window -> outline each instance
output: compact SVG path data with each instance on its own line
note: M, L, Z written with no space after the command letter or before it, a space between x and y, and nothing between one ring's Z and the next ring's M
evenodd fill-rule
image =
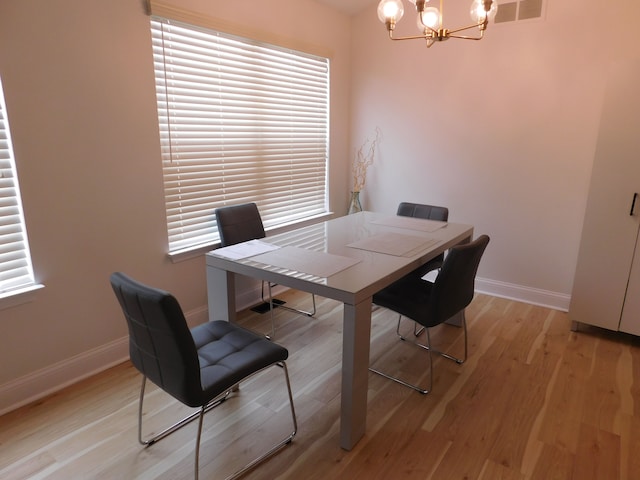
M0 299L36 287L35 283L24 219L16 169L2 84L0 80Z
M213 209L220 206L255 201L258 205L266 228L304 220L327 212L327 187L329 68L329 59L158 17L152 17L151 24L169 243L170 253L178 253L211 244L219 240Z

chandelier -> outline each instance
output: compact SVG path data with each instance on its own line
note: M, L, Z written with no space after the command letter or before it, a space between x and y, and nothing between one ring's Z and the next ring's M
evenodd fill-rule
M497 1L491 0L473 0L470 9L470 13L473 24L453 29L443 28L443 4L444 0L440 0L440 8L425 6L431 0L409 0L416 6L417 14L417 24L420 34L402 37L394 37L393 33L397 22L402 18L404 11L402 0L381 0L377 10L380 21L385 24L390 38L394 40L425 39L428 48L438 41L442 41L452 38L456 38L472 40L481 40L489 22L494 19L498 8ZM472 29L478 29L476 36L461 35L460 33Z

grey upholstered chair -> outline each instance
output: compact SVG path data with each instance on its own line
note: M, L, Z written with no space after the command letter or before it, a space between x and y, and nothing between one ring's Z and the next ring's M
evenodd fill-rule
M448 208L440 206L407 202L401 202L398 207L397 211L397 215L431 220L447 222L449 213ZM414 276L423 277L433 271L441 268L445 254L443 252L426 263L413 271L409 274ZM418 328L414 323L414 335L419 336L424 330L424 328Z
M258 208L255 203L246 203L216 208L215 213L220 239L221 248L251 240L265 238L266 234Z
M251 240L265 238L266 235L260 213L256 204L252 203L247 203L216 208L215 213L220 239L221 248L228 246ZM262 302L268 302L271 319L271 334L268 338L273 338L275 333L275 322L273 313L274 305L310 317L316 314L316 310L315 295L312 294L312 303L313 307L311 311L307 311L288 307L272 297L272 288L278 284L269 282L262 282ZM265 283L266 283L269 297L265 300L264 291Z
M264 454L228 478L236 478L291 442L297 431L297 424L289 378L285 361L288 357L288 350L259 335L225 321L213 321L189 329L178 301L169 293L140 283L119 271L111 275L111 284L126 319L129 332L129 348L131 362L143 375L138 414L138 438L140 443L148 447L195 419L199 419L195 447L195 478L198 479L200 442L204 414L226 400L235 386L248 377L270 366L282 366L285 376L294 430ZM199 408L196 412L148 439L143 439L142 425L144 393L147 379L182 403L190 407Z
M396 332L401 340L406 340L400 333L400 319L404 316L425 327L426 337L424 346L417 342L411 342L427 350L429 357L429 380L426 388L411 384L375 369L369 368L374 372L425 394L431 391L433 383L433 365L432 352L437 353L460 364L466 361L468 352L467 339L467 328L464 310L473 299L475 278L480 261L489 241L489 236L483 235L472 242L455 246L451 248L442 265L435 282L426 281L417 276L407 275L374 295L373 300L374 304L395 311L400 315ZM462 323L464 338L464 357L460 358L432 349L430 339L429 329L446 321L462 311Z

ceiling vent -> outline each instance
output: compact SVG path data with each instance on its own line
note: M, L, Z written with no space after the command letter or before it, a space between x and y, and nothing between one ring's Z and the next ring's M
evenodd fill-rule
M500 2L497 14L494 21L495 24L517 21L533 19L542 17L544 0L522 0L518 1L512 1Z

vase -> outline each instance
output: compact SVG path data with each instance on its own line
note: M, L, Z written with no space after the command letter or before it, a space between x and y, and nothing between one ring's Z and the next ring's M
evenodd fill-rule
M360 191L352 191L351 194L351 198L348 213L349 214L357 213L362 211L362 206L361 204L359 194L360 196Z

